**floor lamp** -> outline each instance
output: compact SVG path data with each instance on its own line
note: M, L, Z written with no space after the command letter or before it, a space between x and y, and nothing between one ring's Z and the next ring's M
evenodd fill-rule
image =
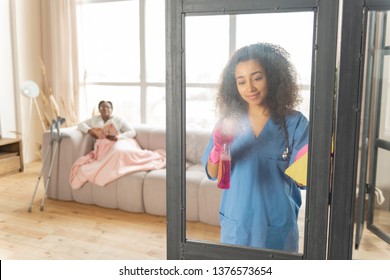
M45 131L46 130L38 104L36 98L39 96L40 92L39 86L33 81L29 80L25 80L22 84L20 88L22 94L26 97L30 99L29 114L28 126L29 132L27 136L27 142L29 142L29 138L31 133L31 129L32 111L32 106L33 102L34 102L40 119L43 131ZM23 146L27 147L27 143Z
M32 106L32 102L34 101L36 107L41 123L44 132L46 130L39 107L36 100L36 97L38 97L40 93L40 90L38 86L34 81L28 80L24 82L23 82L21 86L21 91L23 95L29 98L30 98L30 120L31 122Z

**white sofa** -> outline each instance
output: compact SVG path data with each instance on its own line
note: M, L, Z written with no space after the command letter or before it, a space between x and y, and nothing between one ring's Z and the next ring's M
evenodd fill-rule
M138 172L126 175L103 187L88 182L79 190L72 189L69 183L69 176L72 164L80 157L93 150L93 139L88 135L82 133L75 127L61 128L62 140L60 144L57 156L54 162L47 194L48 198L96 205L109 208L115 208L130 212L143 213L162 216L166 216L166 169L154 170L147 172ZM201 162L201 157L211 134L202 130L187 131L186 142L186 159L187 163L186 172L186 217L188 221L197 221L212 225L219 225L219 210L221 190L217 188L215 181L211 181L207 178ZM146 125L138 125L134 127L137 133L136 139L143 149L153 150L160 149L165 149L166 141L166 130ZM43 135L42 152L44 156L48 148L50 149L50 133L46 131ZM49 171L50 153L44 168L43 176L46 184ZM54 144L51 148L53 151Z

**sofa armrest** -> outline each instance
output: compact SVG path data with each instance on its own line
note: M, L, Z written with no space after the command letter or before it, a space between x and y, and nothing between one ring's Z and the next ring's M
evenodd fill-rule
M43 158L43 173L45 181L45 186L48 182L47 196L51 198L63 200L73 200L71 187L69 181L70 170L74 162L80 157L86 154L92 150L94 142L92 137L79 131L76 126L61 129L61 142L54 141L50 146L51 138L49 131L43 133L42 148L42 158L48 153L46 160ZM48 178L52 156L54 156L51 174L50 178ZM56 153L52 154L55 150L57 144L58 148Z

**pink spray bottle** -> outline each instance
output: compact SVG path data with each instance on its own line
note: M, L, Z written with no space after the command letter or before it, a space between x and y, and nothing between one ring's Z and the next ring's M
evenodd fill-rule
M231 165L230 144L226 142L223 146L223 150L220 156L219 166L218 173L218 188L225 189L229 189L230 187L230 179Z

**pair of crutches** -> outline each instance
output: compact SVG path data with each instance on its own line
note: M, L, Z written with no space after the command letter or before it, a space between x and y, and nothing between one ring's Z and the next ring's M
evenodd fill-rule
M47 193L48 187L51 179L51 175L54 163L59 152L59 148L62 137L60 130L60 126L65 122L65 119L58 116L56 120L53 119L50 128L50 143L45 153L40 174L38 178L32 198L27 212L31 212L36 193L39 186L40 180L44 172L44 169L48 161L48 157L51 151L50 163L46 183L44 187L44 195L41 202L40 209L42 211L44 210L44 206L45 200Z

